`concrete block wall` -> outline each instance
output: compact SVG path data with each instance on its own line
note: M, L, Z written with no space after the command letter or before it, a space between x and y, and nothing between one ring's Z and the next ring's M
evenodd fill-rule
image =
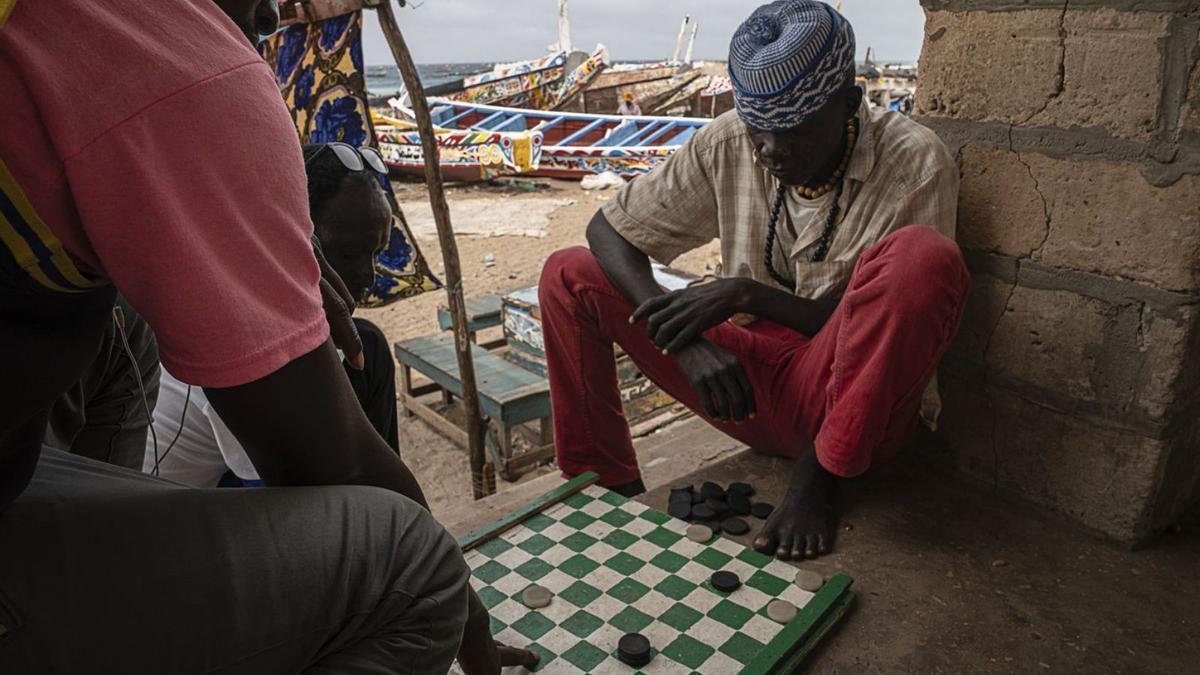
M958 236L973 272L974 286L962 327L941 368L945 408L931 460L963 470L999 490L1032 499L1125 543L1140 544L1173 521L1200 493L1200 44L1200 0L921 0L927 17L915 114L946 141L962 170Z

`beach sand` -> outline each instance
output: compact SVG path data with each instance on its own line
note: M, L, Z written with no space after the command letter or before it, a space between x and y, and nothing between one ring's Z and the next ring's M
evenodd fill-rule
M583 191L576 181L538 179L533 182L547 187L534 191L486 186L449 186L447 199L453 203L499 199L521 201L567 200L568 204L550 211L545 238L518 236L480 237L457 237L466 297L499 293L536 284L545 259L556 250L573 245L585 245L585 229L593 214L615 191ZM467 452L438 434L419 419L400 417L399 431L403 457L420 482L435 516L449 507L471 500L470 472ZM392 342L437 332L436 310L447 303L445 291L437 291L395 303L385 308L360 310L355 314L377 323ZM701 275L719 258L716 241L680 258L672 266ZM444 268L439 244L435 236L417 236L418 244L435 274L441 276ZM394 186L399 202L415 201L428 198L424 184L396 182ZM545 467L528 475L526 479L554 470ZM496 261L489 267L482 262L489 253ZM508 214L518 209L501 209ZM498 478L501 490L506 483Z

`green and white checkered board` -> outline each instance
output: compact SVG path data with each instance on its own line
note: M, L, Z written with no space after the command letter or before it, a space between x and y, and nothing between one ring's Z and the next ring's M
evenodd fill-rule
M792 583L797 569L718 536L704 545L685 538L687 523L596 486L589 486L465 554L473 573L473 585L492 616L493 634L505 644L527 647L542 654L538 673L630 673L635 671L615 657L618 640L624 633L639 632L647 637L657 654L641 672L648 674L738 673L785 627L766 617L766 604L777 597L803 608L814 596ZM531 610L520 602L523 590L535 582L555 594L549 607ZM735 593L723 593L712 587L708 579L715 570L734 571L744 583Z

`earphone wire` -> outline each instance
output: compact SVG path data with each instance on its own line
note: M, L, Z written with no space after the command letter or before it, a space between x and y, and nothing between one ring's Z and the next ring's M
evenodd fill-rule
M187 387L178 425L177 430L174 437L160 458L156 454L154 470L152 475L159 476L159 465L169 454L182 434L190 402L190 397L192 389L192 385L188 384Z
M130 361L141 399L143 409L151 436L154 449L154 464L151 474L156 477L159 475L159 468L161 461L165 459L180 438L188 409L192 385L188 385L178 428L174 437L160 457L158 441L140 367L131 349L125 328L125 319L123 309L119 306L113 306L113 312L114 324L120 337L124 353Z
M155 475L157 475L158 451L158 441L153 424L153 418L150 409L139 364L132 351L125 329L125 319L123 309L119 306L114 305L112 312L115 326L123 347L124 352L130 361L135 380L141 397L142 405L153 442L155 457Z

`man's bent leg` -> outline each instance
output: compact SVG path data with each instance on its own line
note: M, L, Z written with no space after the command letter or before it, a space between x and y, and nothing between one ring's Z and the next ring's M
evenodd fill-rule
M813 383L821 386L799 387L787 404L796 406L791 413L797 438L816 438L815 443L795 448L802 452L794 465L788 492L753 543L758 550L785 558L814 557L831 549L836 518L833 507L836 479L859 475L914 427L921 395L957 327L969 284L969 277L956 244L927 227L914 226L901 229L877 243L861 256L840 304L823 329L804 350L798 350L785 369L787 383Z
M444 673L457 651L466 614L467 568L452 539L424 509L396 493L359 486L233 490L196 490L51 450L45 450L32 484L0 517L0 604L7 604L17 618L0 643L0 672L191 673Z
M926 226L910 226L898 230L868 249L859 259L846 292L832 320L814 340L812 352L831 355L832 368L825 394L825 416L814 444L822 466L838 476L857 476L868 469L875 454L898 429L911 431L921 396L959 325L971 278L956 243Z
M774 341L759 340L750 330L727 323L707 331L705 336L740 359L760 401L756 419L739 424L717 422L706 417L700 399L673 357L663 355L647 336L644 324L632 325L627 322L634 308L608 280L591 251L580 246L556 252L545 263L539 287L540 308L548 364L557 458L562 471L569 477L589 470L599 473L602 485L611 486L632 482L640 475L619 392L613 350L614 342L621 346L648 379L722 431L753 447L777 445L775 413L765 396L776 389L774 381L779 372Z

